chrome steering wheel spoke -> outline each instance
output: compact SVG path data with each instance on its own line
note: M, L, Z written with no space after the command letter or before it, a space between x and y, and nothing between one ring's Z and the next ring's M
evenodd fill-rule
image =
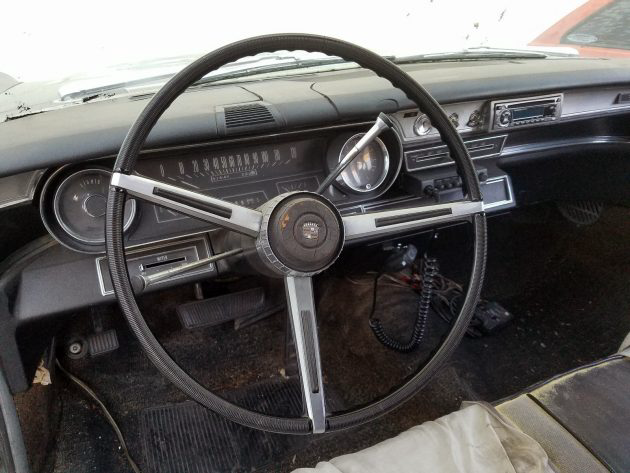
M312 279L308 277L286 277L285 282L288 310L292 328L300 375L302 391L307 413L311 423L313 433L323 433L326 429L326 415L324 389L322 378L321 364L312 283Z
M350 242L354 240L404 232L468 219L475 214L483 212L483 201L458 201L450 203L404 208L359 214L342 217L345 229L345 242Z
M111 185L124 190L129 194L176 211L220 226L230 230L250 236L255 237L259 234L262 217L261 212L231 203L226 201L134 174L130 175L114 172L111 179Z

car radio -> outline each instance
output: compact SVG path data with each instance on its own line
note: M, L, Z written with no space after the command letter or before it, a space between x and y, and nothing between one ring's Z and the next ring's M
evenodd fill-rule
M493 118L493 129L502 129L525 125L528 125L557 120L561 116L562 102L562 94L551 95L506 101L498 101L492 102Z

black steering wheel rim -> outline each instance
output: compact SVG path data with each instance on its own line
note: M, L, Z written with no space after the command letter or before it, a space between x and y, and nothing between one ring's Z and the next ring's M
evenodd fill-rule
M303 50L324 53L352 61L386 79L406 94L429 118L447 144L460 174L469 200L475 202L482 201L481 192L472 161L461 138L440 106L417 82L393 63L370 51L347 42L322 36L299 34L278 34L251 38L228 45L202 57L181 71L159 90L132 125L120 149L114 168L116 173L131 174L139 153L155 123L172 102L192 84L210 72L226 64L247 56L281 50ZM207 408L235 422L253 428L285 434L309 434L313 430L309 418L284 418L253 412L231 403L211 392L190 377L167 353L150 330L139 309L127 272L122 227L124 210L125 190L110 185L106 217L106 248L113 287L123 313L146 354L164 376L190 397ZM419 391L444 363L459 343L465 332L478 301L484 275L486 252L486 223L483 211L471 216L474 236L474 248L470 282L467 289L463 306L450 331L428 362L404 384L388 395L364 407L326 418L326 431L335 431L365 423L396 408Z

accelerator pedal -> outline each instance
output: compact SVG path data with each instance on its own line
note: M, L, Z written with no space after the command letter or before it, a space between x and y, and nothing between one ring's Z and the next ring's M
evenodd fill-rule
M592 225L598 221L604 209L604 205L602 202L590 201L576 201L574 202L558 202L557 207L560 213L568 220L576 225L581 226Z
M177 313L184 328L192 329L217 325L231 321L236 321L238 326L246 326L246 321L257 320L278 311L278 309L267 305L264 291L261 287L228 294L199 301L190 302L177 307Z

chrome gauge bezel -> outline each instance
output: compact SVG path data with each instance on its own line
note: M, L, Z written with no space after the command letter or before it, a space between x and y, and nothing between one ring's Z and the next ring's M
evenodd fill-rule
M433 130L433 126L429 118L424 114L420 114L415 120L413 125L413 129L414 133L418 136L425 136L429 134Z
M59 208L60 191L73 179L89 173L102 173L108 184L112 174L108 167L95 164L70 164L57 169L47 177L42 187L39 198L40 208L40 214L44 225L49 234L59 243L67 248L81 253L94 254L101 254L105 252L105 236L103 232L103 239L87 239L73 231L65 221ZM136 199L130 200L131 212L125 222L125 230L128 234L136 224L141 208Z
M73 231L63 217L59 207L61 195L68 183L86 174L93 174L97 173L105 176L108 182L111 178L111 172L102 168L93 167L80 170L69 175L60 183L55 192L53 200L53 209L55 217L64 231L73 238L78 241L90 245L101 245L105 243L104 228L103 231L103 238L93 239L86 238ZM123 226L123 231L127 231L131 226L135 218L137 205L135 199L131 199L127 201L130 206L130 211L126 221Z
M390 164L390 158L388 148L381 139L377 137L373 141L378 144L383 154L383 171L381 175L374 186L368 189L358 188L346 180L344 176L345 171L338 176L337 181L346 186L353 191L364 194L365 193L369 193L378 190L388 177ZM361 138L366 133L356 133L346 140L341 147L338 158L338 163L342 160L344 156L342 153L347 144L353 140Z

